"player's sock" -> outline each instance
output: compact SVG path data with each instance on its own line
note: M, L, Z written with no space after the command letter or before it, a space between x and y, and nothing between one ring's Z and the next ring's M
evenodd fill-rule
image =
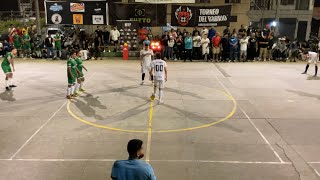
M68 87L67 90L67 96L70 96L71 94L71 87Z
M161 101L163 97L163 90L161 88L159 91L159 100Z
M73 86L75 85L71 86L71 95L74 95L75 87Z
M302 73L305 74L306 74L308 70L309 66L309 64L307 64L304 72Z
M77 83L75 85L75 92L76 94L79 90L80 85L81 84Z
M6 87L7 87L11 86L9 84L9 80L6 80Z
M142 81L144 81L145 77L145 73L142 73Z
M82 89L83 85L83 81L81 81L80 85L80 89Z
M317 64L315 67L315 75L313 76L317 76L318 68Z

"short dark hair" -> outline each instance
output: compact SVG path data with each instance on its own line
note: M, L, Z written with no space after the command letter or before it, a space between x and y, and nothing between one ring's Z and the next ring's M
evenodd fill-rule
M135 156L138 151L142 148L143 141L138 139L133 139L129 141L127 146L127 150L130 156Z
M158 51L155 55L156 59L161 59L161 53L159 52Z

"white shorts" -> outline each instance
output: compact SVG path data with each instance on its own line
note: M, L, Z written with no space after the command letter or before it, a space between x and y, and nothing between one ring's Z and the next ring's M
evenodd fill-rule
M144 63L141 67L141 72L144 73L149 73L151 69L151 66L149 65L144 65Z
M160 80L154 79L154 86L161 88L159 89L164 89L164 80Z
M312 59L308 60L308 62L309 64L314 63L316 65L318 61L317 59Z

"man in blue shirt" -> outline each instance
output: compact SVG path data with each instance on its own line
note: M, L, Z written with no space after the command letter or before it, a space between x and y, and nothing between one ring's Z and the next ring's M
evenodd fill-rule
M192 60L192 52L193 44L193 40L191 36L191 33L188 33L187 38L186 36L184 40L185 48L185 54L184 63L188 58L191 62Z
M143 142L143 141L136 139L134 139L129 141L127 146L127 150L129 154L129 159L127 160L119 160L114 163L112 170L111 178L114 180L156 180L156 175L155 177L154 172L151 166L143 161L139 160L140 159L144 157L143 146L142 148Z
M229 41L230 47L230 61L232 62L237 61L238 55L237 57L238 45L238 39L236 34L234 33L230 39Z

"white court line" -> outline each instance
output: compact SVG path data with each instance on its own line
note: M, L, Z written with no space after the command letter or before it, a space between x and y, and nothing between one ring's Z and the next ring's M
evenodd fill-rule
M320 164L320 162L307 162L310 164Z
M38 129L26 142L13 154L10 159L12 160L29 142L34 138L32 137L35 137L39 132L40 131L53 119L53 116L54 118L56 114L66 105L68 101L67 101L63 103L58 110L54 112L51 116L43 125L38 128Z
M251 118L248 115L241 107L239 104L239 107L241 111L247 118L253 126L263 139L267 145L268 145L275 155L279 160L281 163L285 163L284 162L277 152L275 150L271 145L270 143L262 133L253 122ZM216 77L217 79L222 86L227 92L230 96L232 96L230 92L228 90L220 80L216 75Z
M150 162L168 162L168 163L172 162L172 163L176 162L195 163L211 163L230 164L276 164L283 165L287 164L291 165L293 163L289 162L282 162L284 163L278 162L268 162L256 161L258 162L252 161L220 161L202 160L150 160ZM0 161L20 161L39 162L83 162L87 161L94 162L113 162L117 160L115 159L0 159Z
M310 164L320 164L320 162L308 162L310 166L314 171L317 175L318 176L320 177L320 173Z
M70 101L68 100L62 104L58 110L54 112L50 118L41 126L39 128L24 144L12 155L10 159L13 160L11 159L15 158L18 153L30 142L33 138L34 137L50 122L55 116L67 103L68 102ZM94 72L86 82L88 82L88 80L90 80L95 74Z

